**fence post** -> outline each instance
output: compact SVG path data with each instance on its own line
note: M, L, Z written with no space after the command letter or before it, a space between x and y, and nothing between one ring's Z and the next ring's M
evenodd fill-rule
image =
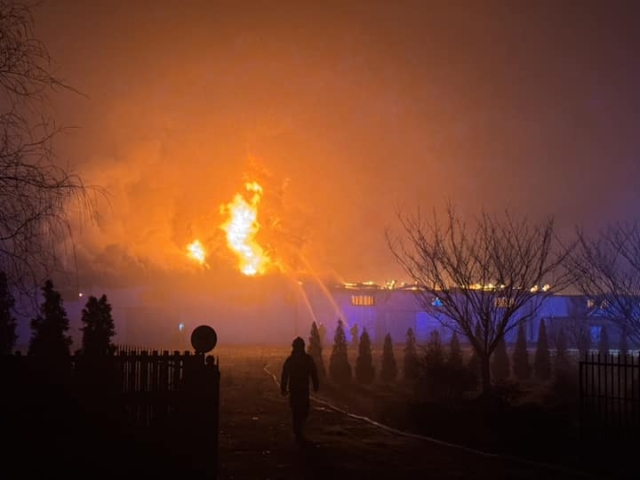
M583 376L584 376L586 358L579 361L579 422L580 441L584 444L585 440L585 424L585 405L584 393L585 389Z

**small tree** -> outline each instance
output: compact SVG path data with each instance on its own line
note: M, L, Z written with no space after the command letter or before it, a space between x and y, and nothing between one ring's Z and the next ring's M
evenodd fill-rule
M527 348L526 336L524 326L521 324L518 329L517 339L513 354L513 370L515 375L518 380L525 380L530 378L531 374L531 368Z
M418 384L418 394L430 399L443 399L460 398L464 392L475 389L476 385L476 377L466 368L462 365L455 365L459 361L446 356L438 332L434 330L431 334L423 358L421 374Z
M419 362L418 358L415 334L412 328L408 328L406 336L406 343L404 348L403 367L403 379L411 381L417 379L419 374Z
M82 354L94 357L114 354L115 348L111 340L115 335L115 327L111 312L112 308L107 299L106 295L103 294L98 300L95 296L90 296L82 312L81 321L83 325L81 328L82 334Z
M429 365L440 365L445 363L445 355L439 333L437 330L433 330L430 334L429 340L427 346L425 353L425 362Z
M481 360L477 353L475 349L473 349L467 364L467 367L472 373L476 378L476 379L480 377L481 373ZM480 335L480 328L479 324L476 324L475 329L475 335L478 336Z
M391 335L387 333L384 340L382 358L382 362L380 376L382 381L386 383L390 383L394 382L397 376L397 366L393 350L393 345Z
M534 374L537 379L542 380L546 380L550 378L551 374L551 368L550 355L547 335L544 320L541 320L539 329L537 346L534 359Z
M15 300L11 293L8 283L7 277L4 272L0 272L0 355L6 355L10 354L15 345L17 339L16 330L16 321L13 315L13 309L15 305Z
M429 336L429 340L424 351L423 360L423 376L426 376L427 382L429 384L433 387L435 385L442 386L442 380L441 376L444 375L446 361L446 357L439 333L437 330L432 330Z
M338 384L346 384L350 382L352 377L351 367L348 361L347 344L343 321L339 319L334 336L334 343L330 359L329 372L332 381Z
M628 353L629 348L628 345L627 329L623 327L622 329L621 327L620 340L620 345L619 349L621 357L622 356L626 356Z
M447 367L450 396L454 398L460 398L466 391L475 390L477 382L477 375L472 372L464 363L464 358L457 332L454 331L451 337L449 345L449 353L447 357Z
M500 381L508 379L510 375L510 364L505 341L502 338L498 343L495 350L491 365L492 369L492 375L496 381Z
M579 334L577 338L577 345L579 353L581 358L583 358L587 355L590 350L591 346L591 340L590 333L587 326L585 324Z
M458 368L463 366L463 358L462 351L459 340L457 332L454 331L451 337L449 347L449 354L447 360L450 366L454 368Z
M370 337L365 327L359 339L358 356L356 360L355 373L357 382L363 384L371 384L375 376L375 371L372 358Z
M598 346L598 350L600 355L609 354L610 348L610 342L608 332L606 325L603 325L600 332L600 336Z
M320 332L317 326L315 320L312 324L310 333L308 349L308 353L313 359L316 365L319 377L323 379L326 375L326 373L322 356L322 345Z
M67 334L69 327L69 322L66 311L63 306L63 302L60 293L54 290L53 284L51 280L47 280L42 290L44 300L40 307L40 314L31 321L32 335L30 342L28 351L29 355L51 358L51 359L69 357L70 353L71 338Z
M579 358L584 358L591 346L591 334L588 320L587 319L589 315L596 307L589 302L582 296L572 296L567 299L567 318L563 321L563 325L566 345L575 345L579 352ZM549 331L549 338L553 344L554 339Z
M555 356L554 369L557 376L560 373L567 372L570 368L570 364L568 356L567 345L567 338L565 333L564 328L560 328L557 338L556 345L556 354Z
M357 324L354 324L350 329L351 339L351 343L352 347L356 350L358 350L359 336L359 329Z

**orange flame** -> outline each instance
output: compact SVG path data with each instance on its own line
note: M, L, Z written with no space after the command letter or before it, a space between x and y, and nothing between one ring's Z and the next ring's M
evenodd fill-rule
M187 248L188 256L199 263L200 265L204 265L206 260L206 252L201 242L197 239L185 247Z
M247 191L254 193L248 202L240 193L236 194L232 202L221 207L221 213L230 215L228 219L221 227L226 233L227 245L237 256L239 260L239 267L242 273L249 276L265 273L266 269L270 262L270 258L265 253L263 249L256 241L255 237L260 228L257 218L258 212L258 205L262 196L262 187L256 182L252 182L245 185Z

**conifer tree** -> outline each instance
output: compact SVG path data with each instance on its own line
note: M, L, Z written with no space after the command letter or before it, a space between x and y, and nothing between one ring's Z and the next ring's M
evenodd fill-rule
M0 272L0 355L7 355L11 353L17 339L16 330L16 321L13 315L13 309L15 305L15 300L11 293L8 283L7 277L4 272Z
M432 366L442 366L445 362L445 355L439 333L437 330L433 330L430 335L425 354L425 360L427 364L427 367Z
M445 366L443 373L440 388L442 394L449 398L460 398L467 391L475 389L477 378L465 364L462 350L457 332L453 331L449 344L449 350Z
M591 347L591 339L589 329L585 325L581 325L579 331L577 335L577 345L580 357L584 359L589 352Z
M539 328L537 345L534 358L534 374L537 379L542 380L546 380L550 378L551 374L551 368L550 355L547 335L544 320L541 320Z
M462 351L457 333L454 331L452 335L450 340L449 349L448 362L451 367L455 368L459 368L463 366L463 358Z
M81 328L82 334L82 354L94 357L114 354L115 348L112 339L115 335L115 325L111 314L112 308L107 299L106 295L103 294L99 299L94 296L90 296L82 312L81 321L83 325Z
M429 336L429 340L427 344L422 358L420 375L418 383L418 389L419 395L429 398L439 398L445 394L449 387L447 382L450 378L450 373L447 366L445 353L438 330L433 330Z
M354 350L358 350L359 344L359 339L360 337L359 332L359 328L357 324L353 324L349 331L349 332L351 336L351 346L352 346Z
M363 384L371 384L375 377L375 370L373 364L370 337L365 327L359 339L358 354L356 361L355 374L357 382Z
M54 289L53 284L51 280L47 280L42 290L44 300L40 307L40 314L31 321L32 335L29 346L28 353L30 355L51 358L62 358L70 356L71 337L67 335L69 328L69 322L66 311L63 306L63 301L59 292Z
M418 378L419 372L419 366L417 348L415 335L413 329L409 328L406 335L406 343L404 348L403 367L403 378L410 381Z
M626 328L621 329L619 354L626 357L627 354L628 356L628 340L627 335Z
M322 356L322 345L320 333L315 321L312 324L310 333L308 349L308 353L313 359L316 365L319 378L325 378L326 373Z
M384 340L382 356L382 362L380 376L382 381L386 383L391 383L395 381L397 376L397 365L393 350L393 344L391 335L387 333Z
M598 350L600 355L609 354L610 348L610 342L608 332L606 325L603 325L600 332L600 336L598 346Z
M565 333L564 328L560 328L556 342L556 352L554 365L554 369L556 374L563 372L567 372L569 370L570 364L568 356L567 343L567 338Z
M531 374L531 367L527 347L525 327L521 322L518 328L517 339L512 358L513 362L513 372L518 380L525 380L530 378Z
M481 374L481 362L479 357L477 353L473 347L472 352L467 365L469 369L478 379ZM475 329L475 338L481 338L481 333L480 324L476 322Z
M348 361L347 346L346 336L344 330L344 323L339 318L334 337L334 343L330 359L329 370L329 374L333 382L340 384L345 384L350 383L352 376L351 366Z
M510 376L510 364L506 344L504 338L500 338L497 343L492 359L491 368L493 379L496 381L507 380Z
M467 363L467 367L472 374L476 377L480 377L481 370L480 359L474 349L472 351Z

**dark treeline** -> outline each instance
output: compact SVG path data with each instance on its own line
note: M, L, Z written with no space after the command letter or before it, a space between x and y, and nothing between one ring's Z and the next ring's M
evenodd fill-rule
M29 342L28 355L46 358L61 358L70 356L72 342L69 333L69 320L63 302L61 294L55 289L52 280L47 280L41 288L42 300L37 313L30 323L32 333ZM115 350L113 339L116 333L114 320L112 316L112 307L104 293L100 298L89 296L81 314L82 332L81 346L77 353L90 356L97 356L113 354ZM0 271L0 349L4 355L12 353L17 339L16 330L16 321L12 311L15 304L15 300L10 291L4 274Z
M452 334L448 344L444 345L437 330L432 331L428 341L422 345L417 342L413 329L407 330L400 363L396 362L395 346L390 334L385 335L381 351L375 357L369 333L364 328L357 342L347 343L343 320L338 320L330 355L328 380L336 384L343 385L352 382L368 385L377 380L383 383L427 381L435 389L435 385L461 393L477 389L481 375L478 359L469 341L462 345L456 331ZM493 383L498 384L510 381L520 381L535 380L545 382L550 380L560 373L576 370L581 355L570 355L565 342L563 329L559 330L555 349L550 348L545 321L540 321L538 340L533 348L529 348L525 339L523 324L519 326L517 341L510 349L504 341L499 342L491 363ZM325 362L323 352L326 348L320 340L317 324L313 321L310 332L308 352L314 359L323 376ZM596 352L604 355L611 352L604 331L604 338ZM349 351L355 355L355 366L351 365ZM446 385L448 381L456 384Z
M331 357L331 368L321 395L350 406L356 412L405 430L485 450L516 453L520 456L553 462L578 468L592 468L611 473L610 452L615 450L617 459L640 437L623 425L626 445L614 442L615 434L602 437L603 430L596 430L596 438L607 438L609 443L604 445L579 428L581 423L600 421L600 416L623 398L627 406L623 413L628 420L636 418L638 406L631 408L637 387L638 359L611 351L606 335L588 357L567 348L566 333L560 328L551 348L546 321L540 322L535 344L527 345L523 324L519 325L516 343L510 345L500 341L491 360L492 384L488 395L483 388L480 360L470 341L454 332L444 344L438 330L432 330L426 343L418 343L410 327L403 342L395 344L387 333L382 344L373 346L367 330L362 329L357 343L346 344L343 321L339 320L335 334ZM589 373L589 409L580 408L579 369L581 361ZM628 469L627 462L621 461L615 471ZM546 441L541 443L537 439L544 437ZM600 455L593 455L596 448ZM517 435L522 431L528 435Z

